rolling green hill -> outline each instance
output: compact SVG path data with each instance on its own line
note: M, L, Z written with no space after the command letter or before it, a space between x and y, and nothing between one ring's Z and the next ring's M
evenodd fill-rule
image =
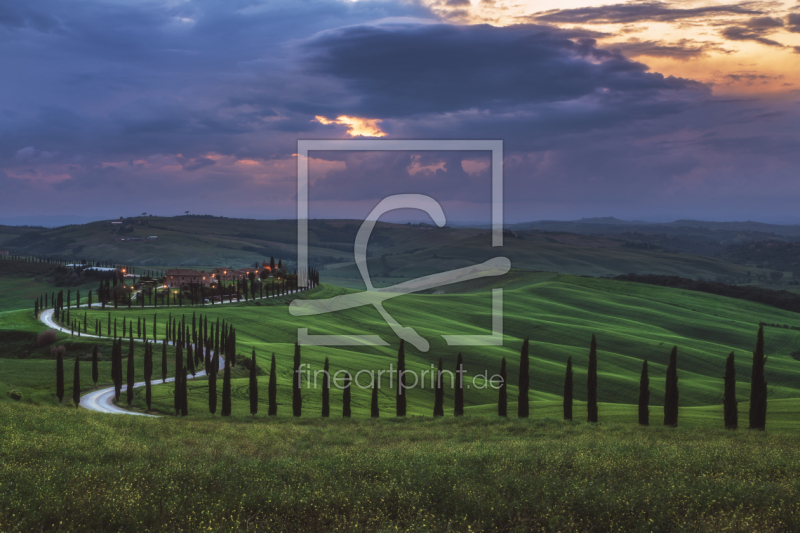
M502 249L492 249L488 230L404 224L378 223L369 242L370 272L378 285L471 264L502 254L511 259L513 268L597 276L637 273L670 274L686 277L748 281L748 272L766 277L766 270L738 265L707 257L623 246L624 241L571 234L565 236L524 232L516 238L506 238ZM197 216L163 218L146 216L123 219L113 225L108 221L28 231L4 241L8 249L20 253L61 256L75 259L106 260L148 268L162 268L180 266L247 266L271 256L282 259L293 266L296 255L296 222L291 220L255 220ZM326 278L340 285L358 287L360 278L353 263L353 242L361 222L353 220L310 220L309 225L309 256L312 267L327 269Z
M566 360L571 355L575 368L576 400L585 400L585 372L590 336L596 334L599 348L599 400L609 405L600 414L618 412L609 404L636 404L641 360L649 360L653 411L662 403L664 376L670 348L679 346L680 403L684 408L710 406L716 410L721 403L724 359L731 350L737 352L738 393L741 400L748 398L750 358L759 321L787 327L766 327L769 399L789 401L787 419L800 428L798 369L800 362L791 355L800 350L800 323L799 315L758 304L700 293L639 284L554 274L513 272L505 281L504 310L504 347L447 347L440 334L487 333L490 327L491 292L483 290L445 294L409 295L388 301L384 306L402 325L413 327L432 343L430 351L422 354L407 345L407 368L421 373L442 357L446 368L453 370L458 349L463 352L470 388L465 394L468 413L494 413L497 391L480 387L482 380L472 384L472 376L488 371L490 375L498 373L502 356L509 361L509 397L512 402L516 397L518 351L523 337L531 337L531 400L549 414L557 417ZM279 362L281 414L288 415L291 357L298 327L308 327L311 334L380 334L390 347L303 347L303 360L315 370L321 369L325 357L330 358L332 372L388 369L395 361L398 340L373 308L360 308L331 315L295 318L288 313L288 298L268 301L199 308L160 308L157 312L160 337L167 315L190 318L193 310L207 316L210 323L224 319L237 328L238 353L247 355L255 348L261 369L269 368L268 356L274 352ZM430 414L433 396L428 385L409 392L409 413ZM206 383L190 383L193 413L205 413ZM135 320L144 316L152 326L153 309L117 309L112 316ZM235 409L243 414L247 408L245 379L234 380ZM354 389L354 411L361 415L368 413L369 390ZM394 397L385 374L380 397L381 408L392 413ZM171 404L171 387L154 389L154 402L166 412ZM303 296L319 298L343 294L349 290L326 285ZM303 393L308 411L319 413L319 389ZM91 310L88 318L106 321L108 312ZM447 390L445 403L452 408L452 391ZM260 377L261 384L266 391L266 376ZM340 391L331 394L338 401Z
M491 248L491 236L485 232L477 235L467 235L448 243L427 246L428 242L409 241L383 250L380 256L369 259L368 264L373 278L386 283L418 277L446 270L477 264L497 256L508 257L514 269L592 276L611 276L630 273L645 273L677 275L682 277L747 281L749 271L754 275L762 273L762 269L746 267L707 257L663 251L633 249L612 241L582 237L559 242L546 235L525 235L521 238L506 238L502 248ZM335 283L348 286L358 286L361 277L353 263L341 263L329 267L323 275Z

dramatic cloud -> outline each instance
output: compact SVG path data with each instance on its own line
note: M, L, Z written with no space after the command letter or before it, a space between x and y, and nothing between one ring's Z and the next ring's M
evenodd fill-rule
M643 1L621 4L615 4L603 6L553 10L540 13L535 16L538 21L553 23L587 23L598 24L648 22L669 22L682 19L730 15L744 15L763 14L762 10L758 8L756 2L746 2L738 4L706 6L686 9L674 8L671 4L664 2Z
M800 13L793 13L788 15L787 20L786 28L789 32L800 33Z
M287 217L295 214L297 139L332 138L503 139L508 217L515 220L603 215L633 216L758 217L770 198L788 204L800 201L796 95L768 101L714 97L710 87L685 77L663 75L628 57L659 63L663 58L691 59L687 71L707 52L728 52L704 37L630 40L599 46L596 40L623 41L631 36L531 24L505 27L446 24L426 7L407 2L312 0L295 3L250 1L137 2L112 0L40 1L9 0L0 5L0 67L4 76L0 89L0 208L1 216L73 214L119 216L129 211L167 214L185 211L257 217ZM312 153L310 193L320 216L359 216L387 193L420 192L436 195L450 216L470 220L489 210L488 163L485 153ZM656 1L556 11L543 16L598 22L665 21L710 16L735 39L770 39L771 33L798 26L793 14L784 20L760 11L762 4L748 3L681 9ZM720 73L718 86L735 82L756 87L784 82L747 64ZM752 198L764 198L757 210Z
M342 84L347 100L336 104L351 114L374 117L403 117L425 113L443 113L472 109L502 112L515 106L568 101L592 95L635 93L641 95L666 91L670 92L701 88L698 83L648 72L646 66L626 59L622 54L598 49L592 39L576 38L568 32L542 26L527 25L499 28L488 26L456 26L432 24L349 27L325 33L304 44L308 55L306 72L327 77Z
M783 47L784 45L778 42L763 36L773 27L766 27L750 26L746 27L738 26L730 26L721 31L721 35L727 39L737 41L754 41L768 46Z
M604 47L613 50L618 50L628 57L637 57L641 56L654 57L663 57L686 61L707 55L710 51L721 53L731 53L731 52L714 43L693 41L688 39L682 39L676 42L652 41L644 41L636 39L632 39L626 42L613 43Z

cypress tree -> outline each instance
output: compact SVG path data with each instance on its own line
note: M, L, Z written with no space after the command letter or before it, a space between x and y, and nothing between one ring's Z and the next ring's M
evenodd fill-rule
M229 358L226 357L224 366L223 383L221 416L230 416L231 412L231 393L230 370L231 367Z
M96 388L99 377L98 354L98 349L95 344L92 351L92 379L94 383L95 388Z
M141 317L137 317L137 338L141 339L142 335Z
M117 376L117 372L116 367L117 363L116 356L116 338L112 341L111 364L111 375L112 381L116 390Z
M593 333L591 341L588 366L587 389L587 408L588 414L587 418L588 422L595 423L598 421L597 388L597 347L595 335Z
M435 394L435 399L433 415L435 417L444 415L444 410L443 406L444 398L443 367L442 359L440 356L439 360L438 369L436 377Z
M186 367L182 368L181 377L182 382L181 387L181 416L188 416L188 388L187 384L188 378L188 373Z
M526 337L523 343L520 356L519 378L518 387L519 394L518 401L518 418L529 418L529 400L528 396L529 384L529 339Z
M167 376L168 371L167 352L167 344L165 340L162 344L162 383L165 383Z
M115 339L114 342L115 349L114 353L115 367L115 373L114 377L115 387L115 401L119 402L121 394L122 380L121 356L122 344L122 339Z
M153 338L154 344L157 340L157 314L154 314L153 325Z
M751 370L751 391L749 413L749 425L751 429L765 430L767 402L767 384L765 380L765 364L766 360L764 346L763 326L759 326L756 349L753 353L753 360Z
M211 360L211 364L208 371L209 403L209 411L213 416L216 412L217 404L217 376L219 360L218 359L218 354L215 352Z
M268 391L268 401L269 405L268 412L269 417L277 415L277 404L276 361L274 352L273 351L271 361L269 382Z
M292 384L293 400L293 416L300 417L302 410L302 403L301 388L302 380L300 364L301 366L301 356L299 343L296 343L293 364Z
M507 417L507 385L506 364L506 360L504 356L501 363L500 376L501 382L498 397L498 416Z
M563 399L563 414L564 420L572 421L573 417L573 374L571 357L568 357L565 376Z
M406 416L406 405L405 382L405 363L404 342L401 338L397 359L398 381L396 396L396 416L401 417Z
M79 406L81 389L80 386L80 379L79 358L76 354L74 366L73 387L73 402L76 408Z
M349 372L345 372L343 387L343 407L342 416L345 418L351 418L351 378Z
M131 405L133 397L133 389L135 380L134 377L134 348L133 333L131 330L130 336L127 366L127 402L129 407Z
M678 387L677 383L678 379L677 374L677 346L674 346L671 352L666 378L664 416L664 426L676 427L678 422Z
M236 359L236 333L235 328L231 328L231 331L229 337L230 348L231 358L231 366L235 367Z
M182 408L182 403L183 395L181 389L183 384L182 375L182 370L177 370L174 379L174 407L176 416L180 416Z
M56 371L57 373L56 394L58 398L60 404L63 402L64 392L63 360L62 350L56 349L57 355L57 367Z
M253 348L250 369L249 389L250 409L251 415L256 415L258 408L258 390L257 386L256 363L256 356L255 351Z
M640 386L638 408L638 417L639 425L644 426L649 426L649 402L650 394L649 387L648 362L645 360L642 367L640 379Z
M151 343L147 342L145 345L144 374L146 389L146 403L148 412L151 408L151 382L153 366L153 347Z
M34 315L34 319L38 318L39 312L39 303L38 299L36 301L35 299Z
M379 418L378 393L378 380L374 380L373 385L372 395L371 402L371 418Z
M174 408L176 412L176 415L180 413L180 403L181 399L180 390L180 386L182 382L181 375L183 367L183 355L181 346L177 344L175 352L175 383L174 404Z
M192 345L190 342L187 349L187 362L188 370L194 378L195 375L194 356Z
M734 352L731 352L727 358L724 379L724 396L723 400L724 408L724 417L726 429L737 429L738 425L738 404L736 400L736 381L735 359Z
M459 352L457 357L456 370L456 386L454 396L454 416L463 416L464 412L464 400L463 377L463 360L461 352Z
M329 417L330 411L330 388L329 365L329 361L326 356L324 364L323 373L322 400L322 417L326 418Z

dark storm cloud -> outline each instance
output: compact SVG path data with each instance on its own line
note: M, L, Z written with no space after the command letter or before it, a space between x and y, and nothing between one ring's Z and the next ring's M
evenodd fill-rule
M291 216L294 211L294 154L297 139L347 138L345 125L321 125L314 117L349 115L383 120L379 126L393 138L503 138L507 157L507 201L560 202L558 217L609 214L586 208L607 209L625 217L627 206L674 213L692 197L699 207L711 205L724 187L727 210L746 206L754 192L796 202L796 109L788 107L744 112L749 102L719 102L702 83L662 76L624 55L697 57L710 45L688 41L625 43L601 50L593 40L599 33L534 25L507 27L441 25L426 8L410 3L328 1L276 2L203 0L183 3L42 0L37 3L7 0L0 7L0 181L0 210L5 216L84 212L119 216L121 207L164 214L184 211L253 216ZM428 192L441 201L485 203L488 196L487 171L476 162L482 154L353 154L316 154L312 198L365 201L393 192ZM653 1L609 8L604 16L622 18L633 9L641 18L760 14L755 4L680 10ZM757 16L739 27L761 39L778 26ZM770 169L770 188L762 186L763 169ZM545 216L524 208L530 219Z
M431 24L351 27L325 33L307 43L305 49L308 55L306 71L343 83L350 99L339 106L347 112L361 116L401 117L424 113L442 113L470 109L489 109L498 113L520 105L567 101L602 92L647 94L701 88L696 82L648 72L645 65L628 60L622 54L599 49L591 38L571 38L570 33L544 26L525 25L501 28L489 26L458 26ZM318 112L324 109L308 106L309 111Z
M726 15L737 15L762 14L763 12L754 1L730 5L706 6L686 9L674 8L671 3L661 2L643 1L603 6L555 10L548 11L535 15L535 19L541 22L556 23L587 23L602 24L613 23L658 22L670 22L675 20Z
M303 82L294 78L291 40L304 38L329 27L391 17L428 16L428 11L416 5L381 2L345 2L322 0L295 2L247 2L135 3L92 1L64 2L49 0L34 3L12 0L0 3L0 32L2 36L0 62L7 83L0 84L0 161L25 145L61 154L64 160L77 155L91 159L133 158L152 153L180 153L197 156L209 151L250 153L260 149L265 158L275 151L291 154L293 141L281 138L284 131L307 131L310 118L286 109L286 102L300 94L291 84ZM245 105L257 94L259 106Z

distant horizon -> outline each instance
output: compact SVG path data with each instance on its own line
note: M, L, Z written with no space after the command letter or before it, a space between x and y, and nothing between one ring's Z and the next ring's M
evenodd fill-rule
M505 221L507 227L528 224L552 222L557 223L578 222L602 224L605 218L610 223L614 221L627 224L649 224L656 225L682 222L743 224L750 223L778 226L800 226L800 216L794 222L773 222L764 220L744 219L712 219L676 217L653 219L649 220L640 218L624 218L612 215L605 216L591 216L576 218L543 218L518 221ZM49 215L43 216L0 217L0 225L12 227L42 227L50 229L73 225L81 225L97 222L119 220L121 216L111 217L98 217L74 215ZM189 213L188 216L267 221L296 220L296 217L264 217L217 215L194 213ZM448 220L447 225L452 227L475 228L489 227L490 223L485 221ZM397 224L416 224L423 223L432 224L431 219L415 218L392 219L388 217L380 221ZM307 220L349 220L360 221L358 217L311 217ZM162 215L153 213L152 217L165 218L174 218L186 216L186 214ZM144 215L122 215L123 218L138 218ZM146 216L152 216L149 212Z

